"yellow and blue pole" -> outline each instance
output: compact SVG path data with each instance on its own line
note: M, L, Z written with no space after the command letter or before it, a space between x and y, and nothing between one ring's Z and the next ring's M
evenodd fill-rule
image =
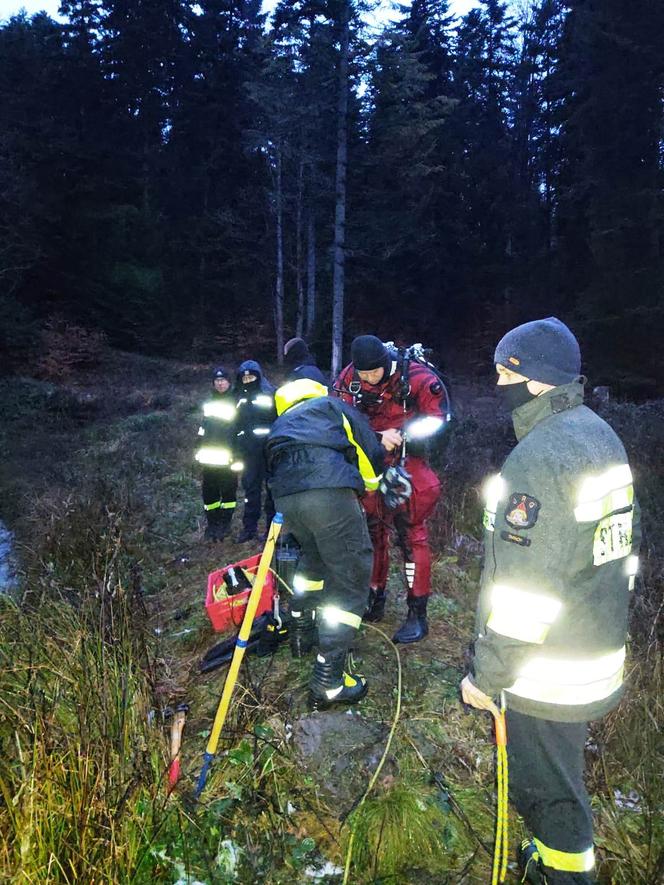
M199 798L205 786L208 774L217 749L219 738L225 722L234 688L250 635L252 626L272 559L277 539L283 523L282 513L276 513L271 524L256 576L249 598L220 701L208 742L194 797Z

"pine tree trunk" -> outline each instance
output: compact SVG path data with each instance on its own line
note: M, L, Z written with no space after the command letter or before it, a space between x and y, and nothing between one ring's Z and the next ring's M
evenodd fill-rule
M283 250L282 163L281 147L277 151L276 166L276 192L275 196L276 224L276 272L274 312L277 354L277 361L279 365L283 365L284 333L283 319L284 301L284 269Z
M314 332L316 320L316 247L315 216L314 211L311 207L308 213L307 236L307 287L306 335L309 339Z
M303 201L304 163L302 160L299 165L298 174L297 207L296 205L296 283L297 303L296 326L296 334L299 338L303 336L305 303L304 293L303 264L302 260L303 256L302 241L303 236L302 227Z
M348 77L349 53L349 27L350 11L349 0L345 0L342 10L338 80L337 134L336 180L335 187L335 212L333 286L332 345L331 373L334 379L342 366L344 306L345 240L347 147Z

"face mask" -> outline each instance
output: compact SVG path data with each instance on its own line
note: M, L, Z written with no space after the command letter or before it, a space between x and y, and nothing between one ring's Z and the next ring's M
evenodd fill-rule
M528 382L527 380L516 383L497 386L498 395L507 410L511 412L518 408L536 398L536 396L530 392L527 386Z

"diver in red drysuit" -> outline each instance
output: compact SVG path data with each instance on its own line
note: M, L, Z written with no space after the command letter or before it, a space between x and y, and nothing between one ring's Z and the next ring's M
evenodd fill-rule
M377 621L383 618L389 562L389 533L393 525L403 554L408 592L408 612L406 621L395 634L393 641L407 643L421 640L428 632L426 613L430 587L432 557L428 539L426 520L431 514L440 495L440 481L423 456L427 447L447 424L449 406L444 385L431 369L415 360L410 361L407 369L408 391L404 401L404 385L398 355L372 334L354 338L351 347L352 362L341 371L334 386L337 396L354 405L368 417L371 425L388 451L385 468L399 463L410 476L413 494L394 509L389 508L381 492L367 493L362 500L367 516L374 554L369 604L364 620ZM405 433L406 457L401 464Z

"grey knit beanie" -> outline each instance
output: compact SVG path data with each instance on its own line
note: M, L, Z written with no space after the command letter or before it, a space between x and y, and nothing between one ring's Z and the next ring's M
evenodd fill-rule
M521 325L508 332L499 342L495 351L494 362L514 371L529 379L556 386L570 382L579 376L581 368L581 356L578 341L568 327L554 316L546 319L532 321Z

